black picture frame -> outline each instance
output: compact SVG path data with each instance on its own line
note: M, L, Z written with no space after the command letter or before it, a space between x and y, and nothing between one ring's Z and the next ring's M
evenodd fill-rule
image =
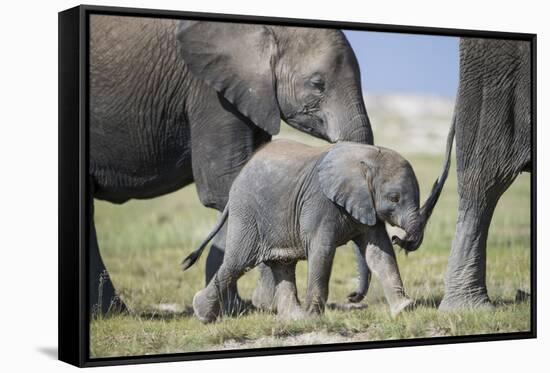
M536 173L537 166L536 149L536 34L377 24L252 16L161 10L81 5L59 13L59 71L59 109L59 246L58 250L59 272L59 309L58 322L59 360L81 367L226 358L305 353L458 343L536 338L537 325L536 260ZM89 18L91 14L120 15L137 17L178 18L231 22L360 30L448 36L459 36L521 40L531 42L532 80L532 127L531 218L531 331L525 332L448 337L441 337L299 346L225 351L217 351L104 358L89 358L89 319L87 299L87 274L88 214L90 207L87 199L88 157L88 128Z

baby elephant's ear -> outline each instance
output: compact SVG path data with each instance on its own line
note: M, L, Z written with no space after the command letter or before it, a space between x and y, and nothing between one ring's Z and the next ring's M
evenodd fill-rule
M371 226L376 225L376 212L374 207L372 191L368 181L373 176L368 174L372 172L370 164L372 158L371 154L373 150L370 146L359 144L343 143L339 143L329 150L317 167L322 192L333 202L342 207L355 219L362 223Z

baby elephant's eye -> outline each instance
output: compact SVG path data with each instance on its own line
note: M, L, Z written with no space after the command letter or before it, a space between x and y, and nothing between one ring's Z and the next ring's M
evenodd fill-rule
M309 79L308 84L313 88L321 92L323 92L325 89L325 84L324 80L320 75L316 74Z
M400 199L400 196L397 194L392 194L389 196L389 200L394 203L398 203Z

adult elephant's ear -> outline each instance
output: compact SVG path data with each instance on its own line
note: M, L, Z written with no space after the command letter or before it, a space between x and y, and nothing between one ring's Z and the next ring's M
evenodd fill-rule
M276 95L276 87L272 63L274 59L276 48L274 36L265 26L232 23L197 21L181 21L178 28L177 35L184 61L194 75L203 80L221 94L239 110L244 115L250 119L258 126L272 135L276 135L280 128L280 112Z
M376 225L376 212L374 207L372 186L373 158L379 150L371 146L351 143L339 143L331 148L325 155L317 167L318 174L322 191L331 201L344 208L354 218L363 224L371 226Z

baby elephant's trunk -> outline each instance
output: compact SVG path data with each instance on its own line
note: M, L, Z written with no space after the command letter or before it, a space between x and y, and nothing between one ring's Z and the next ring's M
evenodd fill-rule
M423 217L422 211L405 227L403 227L406 233L405 237L402 239L397 236L392 236L392 243L401 247L408 252L415 251L421 244L423 240L425 224L426 224L427 220L424 215Z

